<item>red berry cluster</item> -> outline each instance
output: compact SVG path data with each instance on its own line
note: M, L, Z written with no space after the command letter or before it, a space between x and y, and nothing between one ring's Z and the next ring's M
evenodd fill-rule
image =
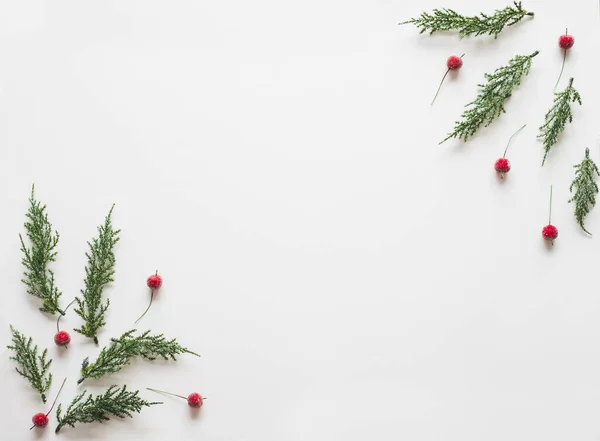
M147 278L147 286L151 288L152 289L157 289L161 287L162 285L162 277L157 273L152 275Z
M463 62L462 57L459 57L455 55L452 55L447 59L447 63L446 63L449 70L456 70L460 69L463 65Z
M563 49L569 49L573 47L575 41L573 36L568 34L568 30L567 33L559 37L559 47Z
M32 418L32 423L33 423L35 427L42 428L46 427L48 425L49 419L47 415L48 414L40 413L36 413Z
M552 241L558 237L558 228L551 224L549 224L542 228L542 235L544 239Z
M70 334L65 331L59 331L55 334L54 338L55 344L59 346L66 346L70 343L71 339Z

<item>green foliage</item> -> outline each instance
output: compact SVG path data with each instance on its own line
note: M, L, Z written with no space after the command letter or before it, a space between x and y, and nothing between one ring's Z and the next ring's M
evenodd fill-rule
M27 338L11 325L10 328L12 332L12 345L6 346L16 354L10 358L18 363L19 367L15 368L18 373L29 381L32 387L40 393L43 403L47 402L45 393L49 390L52 380L52 375L49 370L52 360L47 360L48 349L44 349L41 355L38 355L38 346L33 344L32 338Z
M567 121L572 123L573 117L570 103L576 103L582 104L580 94L572 86L574 79L571 78L567 87L561 92L555 94L554 102L552 108L545 114L545 123L539 128L540 133L537 137L543 140L544 148L545 152L543 157L542 166L544 165L546 158L552 146L556 144L558 140L558 136L564 131Z
M46 206L35 199L33 185L29 200L30 205L26 216L27 220L24 224L27 236L31 244L30 248L26 246L22 235L19 234L23 256L22 263L25 268L24 277L22 281L27 287L27 293L42 300L43 304L40 310L53 315L57 312L63 316L65 312L60 309L59 300L61 293L55 285L54 274L48 267L50 263L55 261L57 254L56 250L59 240L59 235L57 231L53 231L46 212Z
M146 331L138 336L133 335L136 331L135 329L127 332L117 339L112 339L110 345L102 349L98 357L93 363L89 363L88 359L84 360L81 371L81 377L77 383L83 382L86 378L93 378L97 379L108 373L113 373L118 371L125 366L129 364L132 359L136 357L142 357L149 360L153 360L159 358L176 360L176 355L187 353L199 356L199 355L180 345L175 339L167 340L162 334L154 335L150 335L150 331Z
M57 433L65 426L73 427L78 423L83 423L102 422L110 420L111 416L122 418L128 417L132 418L134 412L139 413L143 407L149 407L153 405L162 404L162 402L149 402L139 397L139 391L129 392L125 385L121 388L113 385L101 395L94 396L90 394L85 398L87 391L84 391L73 400L63 415L61 404L59 406L56 413L58 424L54 432Z
M573 192L573 188L576 187L575 193L569 201L575 203L575 216L578 223L585 233L592 235L584 226L585 217L596 204L596 195L599 191L598 186L595 181L597 176L600 176L600 172L597 166L589 157L589 149L585 149L585 159L581 163L574 166L576 170L575 174L575 178L570 187L571 194Z
M492 35L496 38L502 31L505 27L514 25L526 16L533 16L534 12L528 12L522 8L521 3L514 1L514 6L508 6L503 9L494 11L492 15L481 13L479 15L470 17L461 15L451 9L445 8L440 10L435 8L431 14L424 12L420 16L401 23L399 24L414 24L419 28L421 34L427 32L431 34L440 31L444 31L457 30L461 37L467 36Z
M120 230L114 230L112 225L111 218L114 207L114 204L105 219L104 224L98 227L98 236L88 243L90 250L86 255L88 262L85 268L85 289L81 290L82 298L76 297L77 306L74 311L86 322L83 326L74 330L89 338L93 338L95 343L98 343L97 334L99 329L106 325L105 313L110 303L108 299L103 304L102 295L105 286L113 281L115 261L114 248L119 240Z
M475 134L481 126L487 127L496 118L505 112L504 101L511 96L513 89L520 85L522 78L530 72L532 59L540 52L536 51L530 55L524 56L518 55L509 61L508 65L498 68L491 74L485 74L487 83L478 85L479 89L478 94L474 101L469 103L464 107L470 107L461 114L461 120L456 122L453 130L440 144L451 138L458 138L466 141Z

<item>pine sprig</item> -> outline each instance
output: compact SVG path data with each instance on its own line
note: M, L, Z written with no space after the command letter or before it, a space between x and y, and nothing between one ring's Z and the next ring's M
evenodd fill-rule
M576 102L582 104L581 98L579 93L573 86L574 79L571 78L567 87L561 92L555 94L553 105L549 111L545 114L545 123L539 128L540 132L538 138L543 140L544 148L544 154L542 167L550 150L558 141L558 137L565 129L567 121L571 123L573 119L571 104Z
M596 195L599 190L598 186L595 181L597 176L600 176L600 172L593 160L589 158L589 149L585 149L585 158L581 163L574 166L576 170L575 174L575 178L570 187L571 194L575 186L575 193L569 201L575 203L575 216L578 223L585 233L592 235L585 227L584 222L586 217L589 213L596 203Z
M48 371L53 359L47 360L48 350L45 348L39 356L38 351L38 346L34 345L31 337L27 338L11 325L10 327L12 334L12 345L7 346L8 349L14 351L14 355L9 359L16 361L19 366L15 368L18 373L29 381L32 387L40 393L43 402L46 403L46 393L50 388L52 381L52 374Z
M424 12L418 17L399 23L400 25L409 24L413 24L419 28L421 34L427 32L433 34L434 32L456 30L461 37L468 36L493 35L495 39L502 32L504 28L516 24L526 16L534 16L534 12L529 12L523 9L520 1L515 1L513 6L508 6L499 10L495 10L493 14L489 15L482 13L476 16L464 16L451 9L445 8L441 9L434 9L431 14Z
M530 55L524 56L518 55L509 61L508 65L498 68L491 74L485 74L486 84L478 84L479 90L476 99L466 105L467 109L461 116L461 120L456 122L453 130L440 144L451 138L458 138L466 141L476 133L481 126L487 127L496 118L505 112L504 101L511 96L513 89L520 85L522 78L530 72L532 59L540 52L536 51Z
M57 254L56 250L59 240L59 233L53 230L46 211L46 205L35 199L34 187L33 185L29 201L30 205L26 216L27 220L24 225L31 247L26 246L23 236L19 234L23 256L22 263L25 268L24 277L22 281L27 287L27 293L42 300L43 304L40 310L53 315L57 313L64 315L64 311L59 307L59 299L62 294L55 285L54 274L49 268L49 264L55 261Z
M74 330L89 338L93 338L95 343L98 343L97 334L99 329L106 325L105 315L110 303L108 299L103 303L102 294L106 285L114 281L115 263L114 247L119 240L120 230L113 230L111 217L114 208L114 204L105 219L104 224L98 227L98 236L88 242L89 250L86 254L88 262L85 268L85 289L81 290L82 298L76 297L77 306L74 311L86 322L83 326Z
M198 356L199 355L184 347L179 344L176 339L167 340L162 334L155 335L151 335L149 330L137 336L135 335L136 329L126 332L117 339L112 339L110 345L103 348L95 361L91 363L86 358L82 364L81 375L78 384L82 383L87 378L100 378L106 374L116 372L128 365L133 358L138 357L142 357L149 360L154 360L158 358L176 360L176 355L187 353Z
M132 392L128 391L126 385L120 388L113 385L101 395L94 396L90 394L85 398L87 391L84 391L73 400L63 415L61 405L58 406L56 415L58 423L54 433L58 433L62 427L67 426L73 427L79 423L85 424L94 422L98 422L102 423L109 420L113 416L118 418L133 417L133 413L139 413L143 407L149 407L163 402L149 402L139 397L139 391Z

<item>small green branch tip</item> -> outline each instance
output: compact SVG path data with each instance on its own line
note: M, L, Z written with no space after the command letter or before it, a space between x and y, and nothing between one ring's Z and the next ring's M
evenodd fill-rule
M535 13L524 10L521 3L515 1L513 6L508 6L502 9L495 10L493 14L487 14L481 13L475 16L464 16L449 8L435 9L430 13L424 12L419 16L406 21L400 22L399 25L409 24L413 24L419 29L421 34L427 32L432 33L442 31L457 31L461 37L470 36L490 35L496 37L507 27L512 26L520 21L526 16L533 17Z
M544 152L542 163L542 167L552 147L558 142L559 136L566 128L567 122L571 123L573 120L573 114L571 104L574 103L582 104L580 93L573 87L574 78L570 78L567 87L562 91L554 94L554 100L552 106L545 116L545 121L543 125L539 127L539 133L537 138L543 140Z
M81 369L81 377L78 381L79 385L88 378L98 379L107 374L116 372L129 365L132 359L139 357L152 361L159 358L176 361L176 355L185 354L191 354L200 357L198 354L180 345L176 339L167 339L161 334L150 335L150 331L146 331L138 335L133 335L138 331L134 329L125 333L117 339L111 339L110 344L102 349L98 357L94 362L90 362L86 359L83 361Z
M600 172L597 166L589 157L589 148L585 149L585 157L581 163L574 166L576 170L574 179L569 189L573 195L568 202L576 204L574 212L577 223L585 233L591 236L591 233L584 227L585 219L596 203L596 196L599 190L596 182L596 177L600 176ZM573 194L574 187L576 192Z
M73 311L84 320L84 324L79 328L73 330L95 341L93 342L98 344L97 332L106 324L105 314L110 305L110 299L103 300L103 293L106 286L114 281L115 267L116 261L114 251L116 245L119 241L120 230L114 230L112 223L112 215L114 208L113 204L103 224L97 227L97 235L88 244L90 250L86 253L87 263L85 270L85 288L81 290L81 296L75 297L76 305Z
M53 315L58 313L64 316L65 312L60 307L60 298L62 293L55 284L54 273L50 266L56 259L59 240L59 233L53 229L46 210L46 205L35 199L35 187L32 186L29 202L29 207L24 225L27 245L23 235L19 234L22 256L21 262L25 270L23 274L22 282L26 285L28 294L38 298L43 301L40 311Z
M123 418L128 417L132 418L134 413L139 413L144 407L148 407L159 404L164 404L161 402L150 402L139 397L139 391L131 392L127 390L127 386L118 387L114 385L108 388L103 394L95 396L84 391L77 396L70 404L63 415L62 405L59 405L56 412L56 417L58 424L54 433L58 433L62 427L67 426L74 427L78 424L85 424L95 422L104 422L109 420L113 417Z
M476 98L468 103L459 120L455 122L454 129L439 144L443 143L452 138L457 138L467 142L480 128L489 126L495 119L505 112L504 103L511 96L514 89L521 84L522 79L530 73L532 59L539 54L539 50L528 55L517 55L509 61L507 65L497 68L492 74L485 74L486 84L478 84L478 92Z
M40 352L38 346L34 344L31 337L26 337L11 325L10 327L12 334L12 344L6 347L14 353L9 358L17 363L19 367L15 367L16 372L27 380L34 389L39 393L41 398L44 403L46 402L46 394L49 390L52 382L52 375L49 370L52 363L52 359L48 359L48 348Z

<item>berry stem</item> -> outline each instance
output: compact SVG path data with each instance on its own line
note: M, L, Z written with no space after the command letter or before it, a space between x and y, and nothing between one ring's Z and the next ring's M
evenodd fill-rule
M512 140L518 133L526 127L526 124L523 125L523 126L519 128L516 132L513 133L509 139L503 155L503 158L505 158L507 151Z
M439 85L435 95L430 105L430 106L433 105L441 89L442 85L444 81L451 69L449 68L448 68L441 81ZM460 58L462 59L463 58L465 54L462 54Z
M65 377L58 392L52 405L50 409L46 415L47 416L51 413L55 405L62 390L67 380L67 378Z
M567 53L567 49L563 49L564 52L562 64L560 73L556 83L554 87L554 91L556 89L559 83L563 73L566 57ZM566 35L568 35L568 29L566 29L565 34Z
M67 380L67 378L65 377L57 394L55 398L50 409L50 410L44 415L49 416L55 406L59 396ZM35 425L30 428L31 431L35 426ZM68 309L68 307L64 310Z
M549 221L548 223L550 226L551 222L552 204L552 186L551 184L550 193L549 211Z
M59 332L60 331L59 326L59 322L61 317L66 314L66 312L69 308L75 301L75 299L73 299L68 305L65 309L63 314L58 316L57 321L57 332Z
M164 391L151 388L146 388L147 390L162 394L178 397L183 399L187 400L187 398L183 396Z
M448 68L441 81L439 85L435 95L430 105L430 106L433 105L441 89L441 87L446 77L450 71L450 68Z
M155 289L151 288L151 296L150 301L148 306L141 316L133 323L136 324L143 318L150 308L152 304L154 295L154 290ZM156 277L158 274L158 270L156 270L155 275Z
M151 289L151 296L150 301L148 306L141 316L133 323L136 324L143 318L150 308L152 304L154 295L154 289Z

